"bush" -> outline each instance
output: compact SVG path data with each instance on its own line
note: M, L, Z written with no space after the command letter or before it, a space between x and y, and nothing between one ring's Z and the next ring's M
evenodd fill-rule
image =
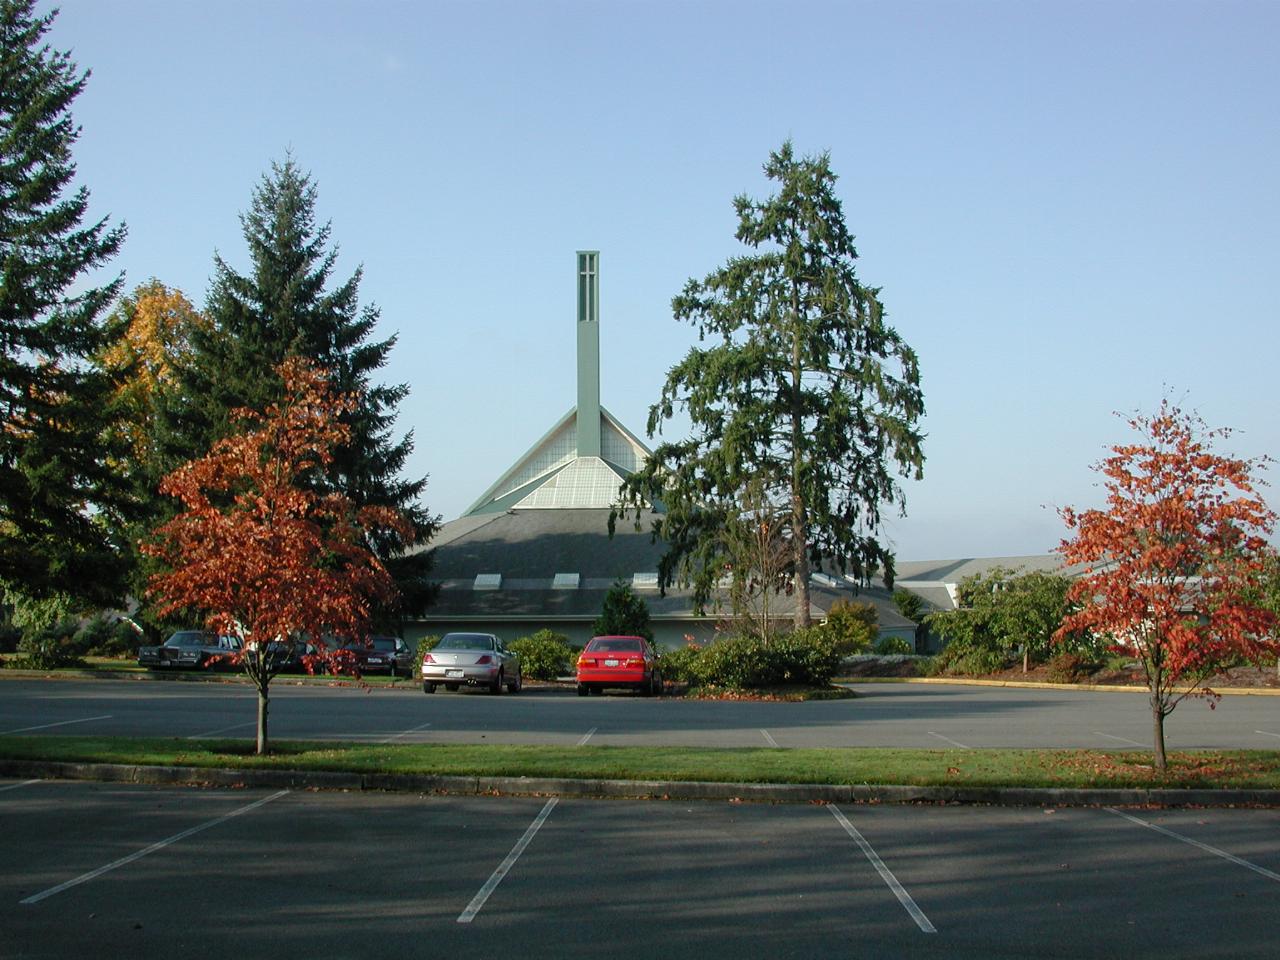
M1048 662L1047 673L1049 681L1057 683L1074 683L1086 679L1100 668L1101 664L1087 657L1077 653L1067 652L1055 656Z
M903 637L883 636L878 638L872 647L872 653L879 655L909 655L914 653L913 645Z
M934 657L929 667L929 674L934 675L979 675L998 672L1006 668L1008 661L1006 654L998 649L960 644L950 644Z
M0 654L11 653L15 652L22 637L22 631L19 627L11 625L0 626Z
M114 657L127 656L134 652L141 642L140 636L127 622L120 620L111 621L100 615L83 626L76 635L76 644L87 655Z
M82 665L84 650L77 639L77 626L74 620L65 620L59 623L24 636L18 645L19 661L15 666L43 670Z
M827 641L834 644L838 655L842 657L863 653L871 646L878 633L878 616L874 606L864 602L852 602L842 598L832 605L823 624L818 627L826 636Z
M703 648L691 643L683 647L661 653L661 673L665 681L699 684L705 682L702 674L701 659Z
M702 651L696 663L697 682L740 688L770 687L791 684L826 685L834 675L840 662L839 643L823 627L814 627L775 638L766 643L757 636L745 635L720 639Z
M520 657L523 676L540 680L554 680L572 671L572 651L565 636L544 628L530 636L518 638L507 646Z

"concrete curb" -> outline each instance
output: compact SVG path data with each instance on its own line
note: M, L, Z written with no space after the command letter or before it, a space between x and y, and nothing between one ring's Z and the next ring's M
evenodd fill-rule
M1076 691L1148 694L1146 686L1103 684L1061 684L1033 681L1013 681L942 677L844 677L833 681L842 685L869 684L932 684L958 686L979 686ZM1280 696L1280 688L1248 688L1212 687L1215 694L1238 696Z
M787 784L678 781L594 780L546 778L379 774L315 771L263 770L36 761L0 760L0 776L28 779L58 779L169 785L194 785L274 789L408 792L459 795L540 796L604 799L687 800L786 803L940 803L1015 806L1253 806L1280 807L1280 789L1139 789L1003 788L884 785Z

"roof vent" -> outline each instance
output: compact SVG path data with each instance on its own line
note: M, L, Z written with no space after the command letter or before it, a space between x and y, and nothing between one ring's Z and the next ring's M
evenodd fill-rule
M580 577L580 573L556 573L551 588L558 589L575 590L579 588Z
M659 587L659 575L655 572L634 573L632 580L632 587L636 590L657 590Z
M839 588L840 585L836 579L824 573L816 572L811 574L811 581L826 587L834 589Z
M499 573L483 573L476 576L473 585L473 591L500 590L503 576Z

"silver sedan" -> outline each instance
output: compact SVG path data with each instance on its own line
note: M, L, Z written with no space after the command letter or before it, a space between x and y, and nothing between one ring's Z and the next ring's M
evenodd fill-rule
M433 649L424 654L422 665L423 693L434 693L437 685L442 684L449 690L456 690L462 685L485 686L491 694L499 694L504 684L511 693L519 693L522 687L522 676L519 656L506 649L496 635L481 633L450 633L445 635Z

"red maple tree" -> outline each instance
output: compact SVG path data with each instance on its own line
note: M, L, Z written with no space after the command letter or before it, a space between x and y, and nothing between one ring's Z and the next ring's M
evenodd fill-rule
M1269 459L1240 459L1213 453L1213 442L1230 436L1229 429L1208 429L1199 417L1165 400L1153 416L1135 415L1128 423L1143 436L1139 442L1118 446L1094 468L1105 477L1106 509L1078 511L1066 507L1059 513L1075 534L1058 548L1068 563L1085 565L1085 573L1072 584L1067 597L1078 609L1064 619L1056 640L1085 630L1108 641L1113 650L1141 660L1150 695L1156 768L1166 769L1164 720L1185 697L1196 694L1213 695L1205 685L1211 674L1234 663L1275 654L1280 645L1269 635L1275 616L1256 602L1258 581L1263 569L1275 516L1258 493L1253 476Z
M266 753L269 685L299 643L313 642L319 652L308 656L307 667L336 665L337 654L324 648L325 635L367 639L373 603L393 600L397 592L392 578L367 544L367 536L376 529L392 529L408 540L413 529L399 511L378 507L356 508L344 495L318 492L313 482L332 461L332 450L346 441L349 429L338 418L354 406L353 397L333 394L323 371L296 357L281 364L282 398L262 412L237 410L242 432L217 442L206 456L180 467L161 482L160 491L181 501L182 512L156 529L142 551L161 559L168 569L151 578L148 591L159 602L159 615L193 611L202 615L209 629L242 639L242 650L233 656L258 689L257 753Z

